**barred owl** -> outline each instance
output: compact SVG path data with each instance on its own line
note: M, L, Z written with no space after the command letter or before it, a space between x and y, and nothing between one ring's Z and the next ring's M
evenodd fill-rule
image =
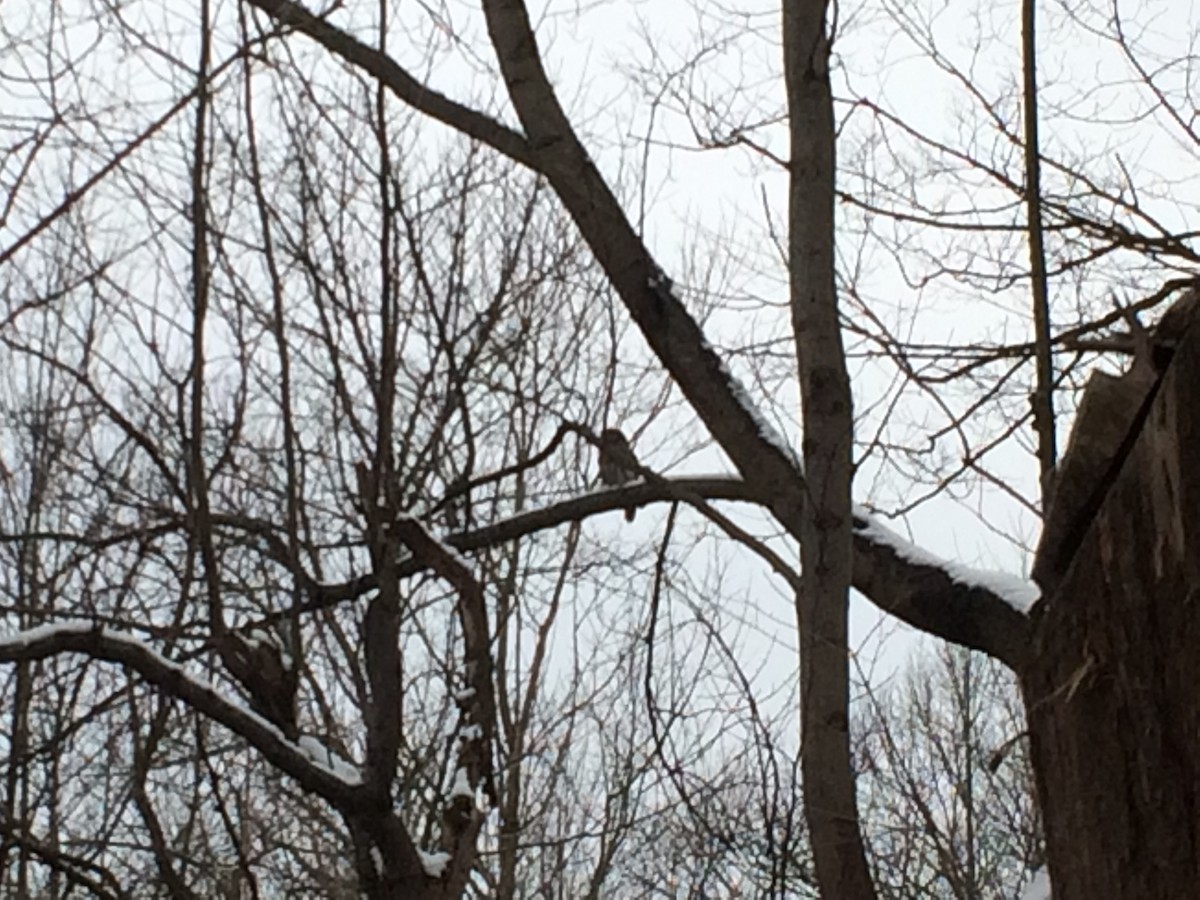
M599 473L601 482L608 486L619 486L638 478L639 463L627 439L619 429L610 428L604 430L599 437ZM635 516L635 507L631 506L625 508L625 519L631 523Z

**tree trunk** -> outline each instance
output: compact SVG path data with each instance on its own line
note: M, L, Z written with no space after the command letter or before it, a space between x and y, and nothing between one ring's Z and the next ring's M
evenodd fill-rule
M1125 442L1128 453L1060 580L1036 609L1033 645L1021 676L1055 900L1191 898L1200 883L1200 515L1200 408L1194 386L1200 382L1200 329L1192 327L1160 382L1134 442Z
M796 602L800 641L801 749L805 812L821 896L855 900L875 899L860 828L849 736L849 685L848 612L853 556L851 499L853 427L852 395L841 333L835 272L835 122L830 74L831 39L827 19L829 0L784 0L783 37L790 134L789 197L789 233L790 305L802 399L803 465L810 489L801 524L802 588Z

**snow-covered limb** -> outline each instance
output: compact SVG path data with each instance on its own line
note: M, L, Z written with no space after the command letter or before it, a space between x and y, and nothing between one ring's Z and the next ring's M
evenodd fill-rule
M490 804L496 805L497 797L494 775L494 736L496 732L496 708L488 615L483 584L474 574L471 565L454 548L433 536L423 523L411 517L400 517L394 523L395 534L415 558L453 586L457 594L457 610L462 629L464 656L462 669L464 686L455 692L461 717L454 782L443 806L441 842L446 852L422 856L426 872L433 877L446 877L446 895L457 896L465 885L476 856L478 836L484 818L474 798L480 791Z
M183 666L163 656L140 640L87 622L67 622L40 626L0 639L0 663L42 659L63 653L80 653L97 660L116 663L134 671L149 683L238 734L278 768L293 778L304 788L324 798L340 810L354 810L367 800L360 784L314 762L304 750L287 739L277 727L252 711L230 701L210 683L188 673Z
M439 570L439 574L451 581L464 576L469 577L474 565L457 551L453 545L437 538L414 515L402 514L395 518L397 529L407 544L411 539L420 542L427 550L435 546L444 563L459 570L451 577L450 573ZM416 557L423 556L410 547ZM428 558L423 557L425 562L429 562Z
M1035 583L1013 575L974 568L940 558L892 531L861 505L855 508L853 585L875 605L916 628L955 643L985 652L1015 667L1028 647L1029 614L1040 594ZM461 551L477 550L597 512L601 495L585 493L574 498L447 539ZM778 506L787 493L786 487L765 498L738 475L674 478L659 484L642 484L621 488L621 501L692 494L711 500L740 501L765 505L783 518L789 511ZM790 471L791 481L803 490L803 480L794 466ZM620 505L610 500L606 509Z
M462 628L464 648L464 688L457 693L463 729L470 728L473 739L465 739L466 730L460 731L459 762L465 769L473 787L481 788L492 804L496 802L493 761L496 709L488 616L483 585L475 576L469 563L452 547L434 537L422 523L411 517L400 517L394 524L396 534L413 555L453 586L458 596L457 609Z
M865 507L855 508L855 538L854 587L878 607L922 631L986 653L1016 667L1028 647L1029 614L1038 597L1034 583L1006 574L978 570L950 562L919 548L886 527ZM612 492L584 492L567 500L436 541L430 536L431 545L453 548L461 553L483 549L623 505L692 494L706 499L753 503L772 509L786 526L794 510L788 498L805 487L795 465L788 465L769 494L739 476L732 474L664 479L657 483L641 483L620 488L617 500ZM325 585L314 591L329 607L374 588L371 577L344 584ZM407 577L432 567L430 557L418 553L398 567L398 576ZM775 451L769 455L782 462L781 456Z
M314 736L303 735L296 741L297 745L313 763L320 766L350 784L357 784L362 782L361 774L358 768L333 751Z
M878 607L922 631L986 653L1016 666L1028 645L1029 619L1027 612L1036 603L1036 585L1021 578L957 565L926 552L884 526L867 508L856 507L854 586ZM765 497L756 486L736 475L685 477L623 487L618 501L611 494L586 492L552 506L523 513L474 530L452 535L436 543L453 547L461 553L490 547L635 501L644 502L692 493L705 499L755 503L775 511L786 526L791 509L788 505L792 485L803 491L803 480L794 466L788 465L783 474L791 485L782 482ZM370 589L375 583L362 579L353 583L323 586L320 591L330 606ZM401 578L431 567L429 558L419 555L399 567Z
M855 532L875 543L892 548L901 558L920 566L930 566L940 568L956 583L969 588L980 588L991 592L1021 613L1028 613L1041 597L1040 588L1031 580L998 571L973 568L953 561L946 560L910 542L885 526L865 507L857 506L854 511L856 522Z
M81 620L68 620L58 623L44 624L0 638L0 659L10 660L4 655L12 649L26 648L37 645L56 635L63 634L83 635L105 630L92 623Z
M980 571L942 559L912 544L880 523L867 509L855 508L853 586L884 611L929 634L989 654L1019 671L1030 646L1031 621L1028 613L1039 596L1034 584L998 573Z
M720 369L728 384L731 393L746 413L755 423L762 438L789 459L799 475L803 473L803 465L792 443L786 440L766 419L762 412L746 390L741 382L722 361Z

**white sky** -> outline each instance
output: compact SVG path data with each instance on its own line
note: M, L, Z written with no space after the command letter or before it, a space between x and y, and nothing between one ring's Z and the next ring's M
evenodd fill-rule
M539 7L539 33L556 84L592 154L615 184L668 274L682 287L700 287L708 263L723 308L701 310L710 342L732 353L729 365L776 428L795 440L797 414L795 385L784 380L790 348L785 275L772 236L785 220L786 180L777 165L745 147L699 150L693 126L715 139L743 133L772 154L787 155L775 1L738 5L670 0L586 4L557 0ZM872 0L839 6L843 31L836 45L843 189L883 205L986 212L987 222L1021 221L1010 195L875 125L867 108L847 101L865 97L944 142L1013 171L1016 149L993 129L989 114L1018 129L1018 5L935 0ZM1200 12L1198 0L1117 0L1128 32L1142 42L1144 64L1182 114L1178 121L1139 85L1133 66L1104 35L1112 7L1098 0L1069 20L1060 5L1042 4L1043 141L1050 157L1085 161L1090 176L1113 185L1129 170L1136 183L1124 186L1171 232L1195 229L1200 201L1195 125L1198 84L1195 71L1166 63L1190 52ZM922 342L1013 342L1031 337L1026 287L1000 283L1027 264L1021 241L924 232L839 207L842 275L874 315L896 335ZM922 549L965 566L1021 576L1037 533L1037 516L1021 502L1038 500L1028 427L985 457L988 472L1006 486L966 480L887 524ZM916 449L928 442L927 456L871 453L863 462L854 498L886 514L910 505L967 450L954 437L928 438L945 425L945 412L921 393L897 382L894 366L862 359L863 342L849 340L863 443L889 418L881 440ZM106 45L80 67L81 83L102 84L129 105L72 137L95 154L38 171L0 232L0 251L134 132L130 121L145 122L178 96L187 79L176 64L141 48ZM791 596L763 564L719 540L695 549L679 579L721 578L722 594L704 614L736 644L768 707L792 702L774 689L795 679L795 636ZM475 0L424 4L399 2L394 54L437 88L487 110L504 110L503 94ZM1152 292L1171 271L1122 255L1110 263L1053 281L1052 299L1058 327ZM644 462L680 474L729 470L718 450L690 451L696 434L689 413L673 408L647 426L638 443ZM886 674L906 659L917 641L860 601L853 606L853 631L865 665ZM188 62L195 58L194 3L125 3L127 20L156 34L168 26L176 36L173 51ZM643 549L660 537L665 509L642 510L634 527L624 527L619 510L588 525L592 540ZM1028 367L1007 394L967 427L970 449L997 437L1012 416L1025 414ZM0 107L9 116L39 109L41 100L19 81L22 61L0 60ZM41 0L5 0L2 26L13 34L46 14ZM932 277L938 264L967 266L973 253L989 255L995 278ZM300 744L312 759L348 780L358 777L352 765L311 737ZM79 4L63 39L76 47L98 31L91 4ZM334 21L364 26L374 17L374 3L351 0ZM622 364L647 364L645 348L634 338L621 346ZM761 511L738 509L737 520L762 533L773 529ZM608 621L591 619L575 634L602 646ZM944 57L934 62L915 34L927 22ZM965 388L944 398L956 413L971 405L975 395ZM912 253L897 260L880 237L909 242ZM1124 217L1102 202L1080 203L1097 217ZM765 371L755 349L766 342L779 356ZM2 302L17 303L29 285L9 283ZM119 210L98 219L120 241ZM1049 165L1046 189L1060 192L1066 180ZM444 854L425 857L431 872L446 864ZM858 325L867 321L858 305L845 308ZM969 71L974 97L952 70ZM11 158L0 156L0 171L9 183ZM646 419L635 416L625 430L640 431ZM960 568L963 578L993 578ZM429 146L444 138L431 126ZM1051 265L1063 248L1052 241ZM217 2L226 18L233 4Z

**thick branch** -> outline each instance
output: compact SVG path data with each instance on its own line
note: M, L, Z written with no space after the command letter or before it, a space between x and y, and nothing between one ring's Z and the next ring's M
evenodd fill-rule
M1040 596L1035 584L1027 580L992 572L976 570L933 557L886 529L877 521L862 512L856 514L853 586L886 611L914 627L966 647L986 653L1018 671L1030 650L1031 624L1027 613Z
M937 558L889 531L863 508L855 511L853 586L883 609L911 626L994 657L1015 668L1024 655L1028 642L1029 626L1026 611L1038 597L1035 585L1023 579L969 568ZM769 498L760 497L746 482L730 477L662 479L585 495L444 538L445 543L461 552L474 552L603 512L622 509L629 503L698 498L769 505ZM376 587L370 575L349 582L325 585L309 582L307 611L329 607L361 596ZM411 557L398 565L398 574L404 578L426 569L426 563Z
M523 136L490 117L456 102L415 79L387 54L364 44L342 30L309 12L304 6L291 0L247 0L251 5L260 9L283 25L291 26L327 48L335 55L375 77L405 104L497 150L506 156L524 165L535 168L529 146Z
M484 588L467 563L452 549L437 540L417 521L410 517L400 517L395 524L396 533L417 559L428 565L437 575L450 583L458 595L458 610L463 632L465 689L455 693L462 717L458 729L457 768L465 773L470 791L452 790L444 806L442 844L451 857L446 888L448 895L457 896L465 886L475 860L477 837L484 818L476 812L474 792L482 787L492 806L498 804L493 767L496 720L492 651Z

